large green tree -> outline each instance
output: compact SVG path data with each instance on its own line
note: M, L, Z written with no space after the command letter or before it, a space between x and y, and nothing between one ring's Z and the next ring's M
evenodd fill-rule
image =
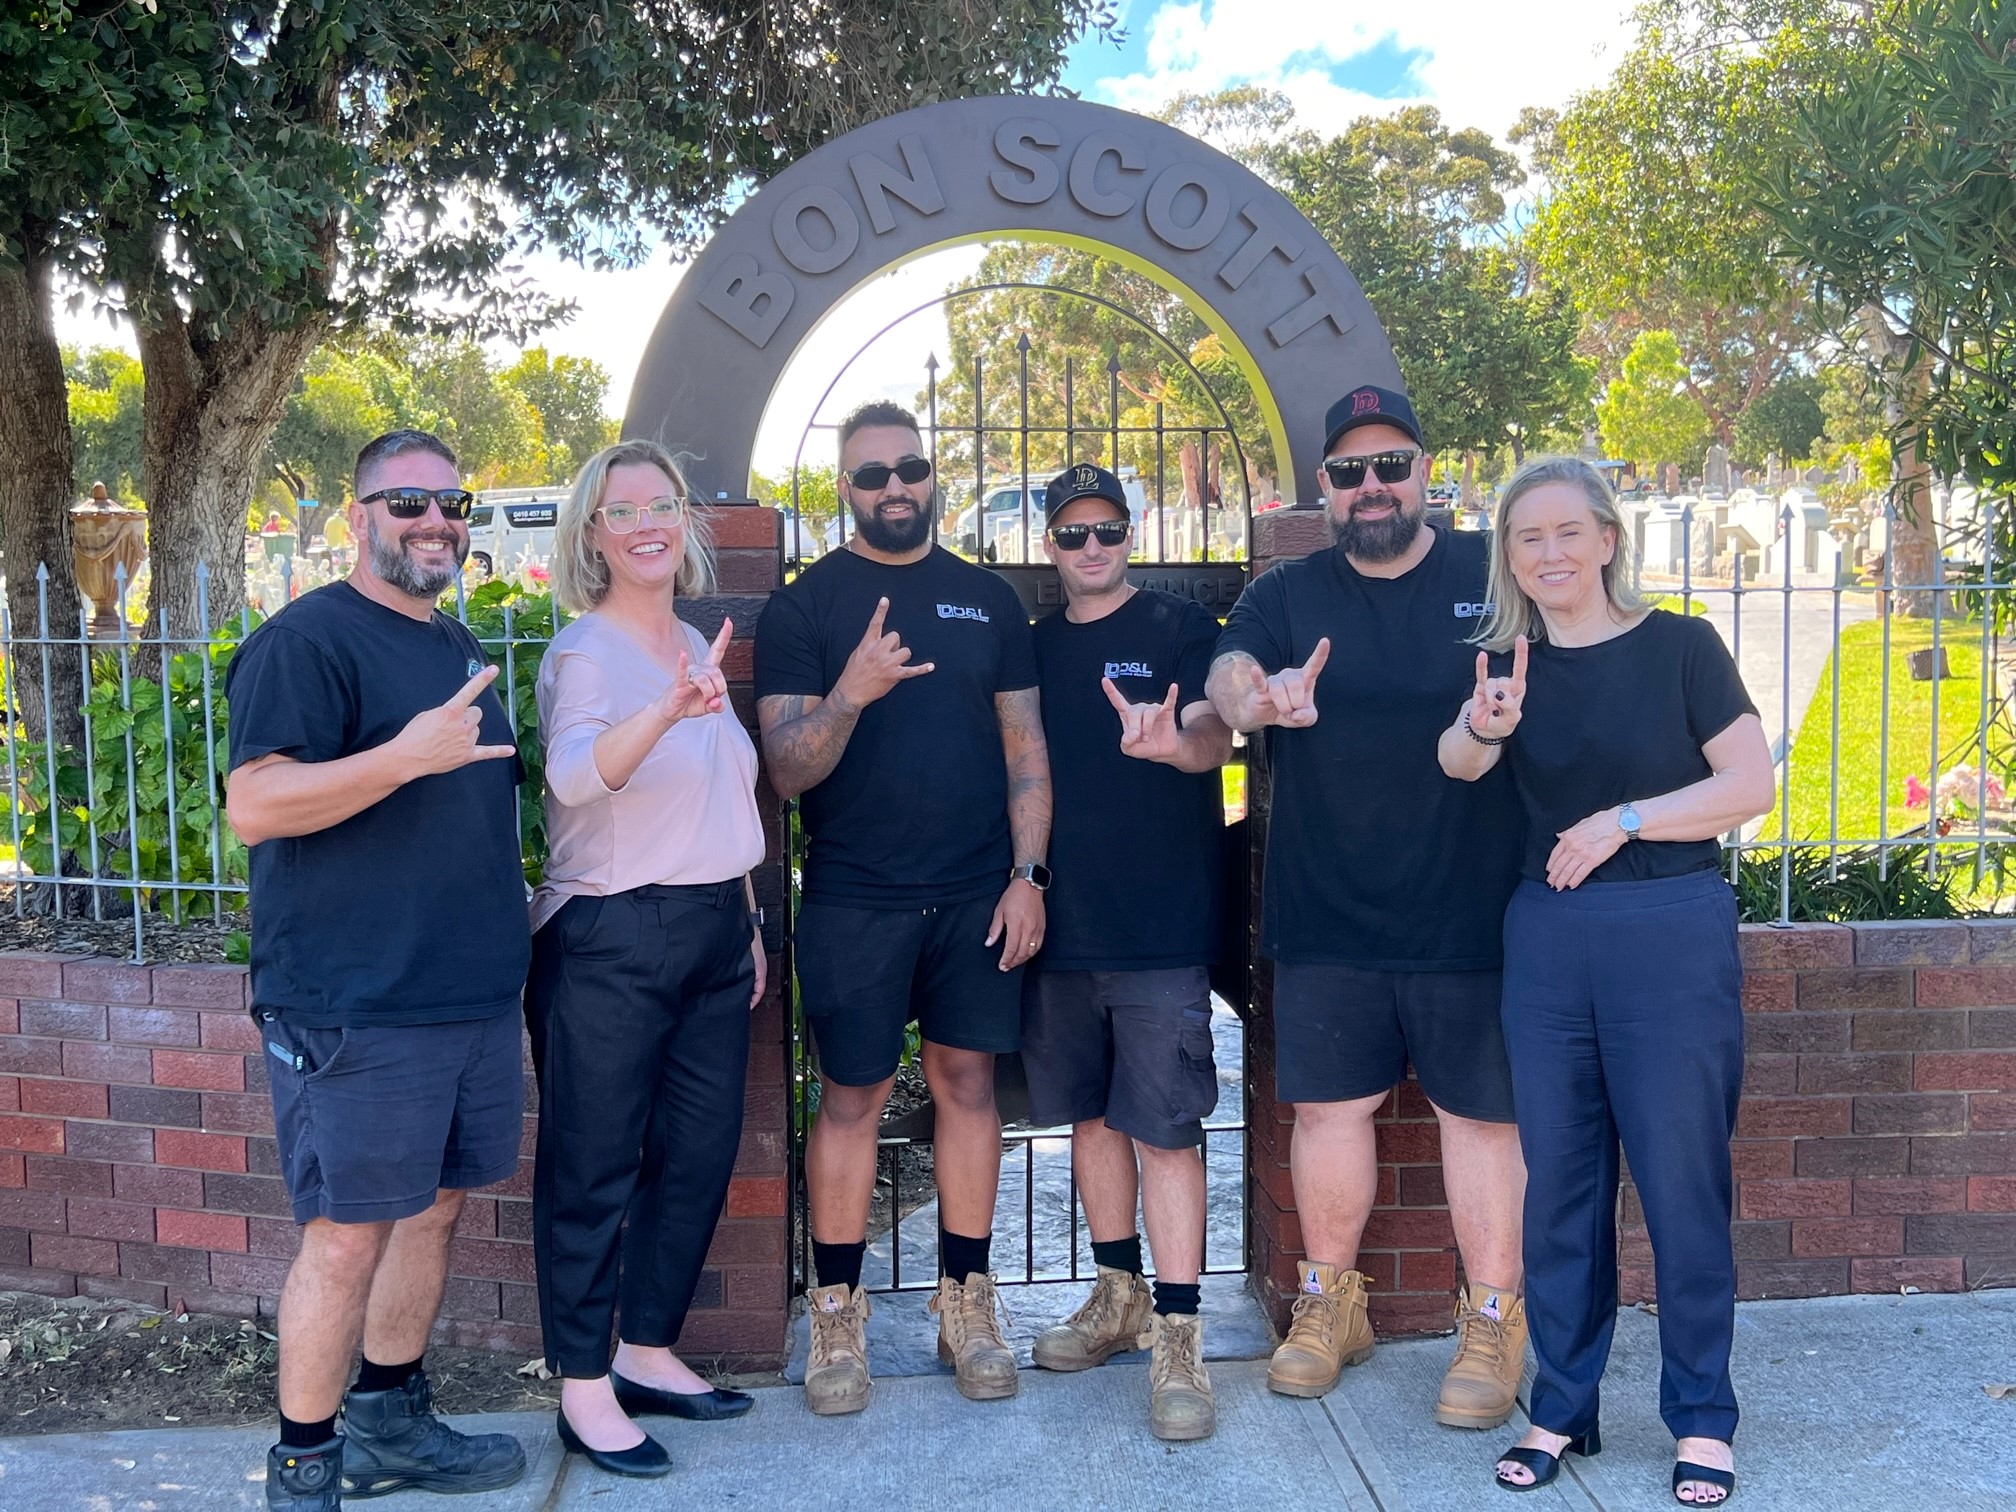
M113 348L95 348L65 355L65 371L69 382L68 407L75 448L76 491L102 481L113 496L129 505L137 500L143 469L144 379L140 364L127 353Z
M152 511L153 609L179 634L194 629L194 568L208 564L212 618L235 613L243 590L238 528L273 430L310 355L331 332L373 324L520 337L561 312L523 289L517 259L541 246L593 265L633 264L661 242L690 245L740 192L835 133L886 112L946 97L1040 87L1056 76L1073 39L1113 24L1103 0L1006 0L981 8L924 0L758 0L733 6L580 0L227 0L199 7L145 0L27 0L0 13L0 418L0 523L18 560L63 560L65 527L48 519L69 491L72 447L52 315L59 277L95 290L132 324L146 371L145 481ZM8 574L18 609L25 573Z
M531 348L500 375L500 382L522 395L537 417L550 480L565 480L590 456L616 438L618 425L606 412L609 375L599 364L589 359L562 354L556 356L542 346Z
M1841 54L1858 46L1861 6L1817 0L1652 0L1638 11L1638 40L1605 84L1575 98L1564 113L1528 112L1517 131L1546 187L1528 233L1543 276L1572 294L1585 323L1585 349L1613 379L1640 333L1657 329L1674 333L1686 368L1685 384L1724 443L1733 442L1738 419L1828 341L1829 324L1818 317L1804 267L1774 256L1775 228L1757 200L1755 177L1794 153L1800 103Z
M1677 341L1670 331L1648 331L1639 336L1597 409L1597 419L1606 452L1614 458L1631 461L1647 469L1670 462L1689 472L1698 469L1710 438L1709 422L1698 401L1688 392L1686 368Z
M1894 437L1898 582L1928 583L1941 567L1929 525L1930 474L1965 475L1990 491L2016 490L2016 102L2016 8L1996 0L1899 0L1879 11L1866 46L1840 54L1800 108L1789 151L1756 179L1760 205L1781 236L1781 248L1813 271L1823 309L1859 321L1863 350L1882 382ZM1932 595L1906 594L1906 609L1929 613ZM2003 562L2016 547L2014 532L1994 547Z

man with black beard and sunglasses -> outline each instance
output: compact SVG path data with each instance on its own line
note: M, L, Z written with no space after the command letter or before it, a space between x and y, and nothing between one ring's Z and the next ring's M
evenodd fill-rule
M805 1158L815 1265L806 1397L815 1414L860 1412L870 1396L861 1277L881 1118L913 1019L935 1108L934 1148L940 1207L939 1349L967 1398L986 1401L1016 1394L1016 1360L1002 1336L988 1254L1001 1153L993 1059L1019 1047L1021 970L1043 942L1051 792L1030 627L1017 595L1002 579L932 544L936 494L915 416L889 402L859 407L841 423L839 492L856 526L846 548L817 560L769 601L755 632L755 686L765 765L777 794L802 797L801 820L807 844L794 953L803 1009L814 1038L822 1091Z
M366 548L349 578L308 593L257 628L234 656L225 683L230 713L229 821L250 850L252 1006L266 1049L280 1164L302 1240L282 1291L278 1324L281 1442L268 1454L268 1507L313 1512L407 1487L449 1492L495 1491L524 1474L523 1448L508 1435L461 1435L434 1417L422 1358L444 1291L449 1245L466 1192L516 1174L523 1098L520 1004L531 949L514 796L523 771L485 653L469 629L434 607L467 556L471 495L461 487L452 450L426 432L397 431L371 441L358 456L349 523ZM360 1341L362 1368L344 1389Z
M1471 637L1486 612L1487 538L1426 524L1429 461L1411 404L1403 394L1364 384L1329 409L1321 484L1334 546L1258 576L1230 614L1208 682L1212 704L1235 730L1266 730L1273 793L1264 876L1262 948L1273 960L1277 1096L1297 1109L1290 1161L1305 1258L1298 1266L1292 1328L1270 1363L1269 1386L1287 1396L1320 1397L1374 1349L1363 1275L1355 1266L1378 1182L1374 1118L1412 1067L1439 1123L1443 1178L1466 1283L1455 1310L1460 1343L1433 1411L1443 1425L1489 1429L1510 1416L1521 1374L1527 1329L1519 1294L1523 1176L1500 1013L1501 922L1518 874L1523 824L1510 782L1463 784L1444 779L1436 753L1450 704L1486 690Z

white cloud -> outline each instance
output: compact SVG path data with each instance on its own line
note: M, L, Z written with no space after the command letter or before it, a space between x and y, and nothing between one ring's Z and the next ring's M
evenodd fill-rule
M1320 130L1338 130L1354 118L1416 101L1435 104L1451 122L1505 132L1525 104L1558 105L1607 76L1630 34L1625 0L1559 0L1544 12L1475 0L1421 0L1398 11L1365 12L1366 20L1340 20L1335 0L1197 0L1189 4L1167 4L1133 24L1143 27L1145 69L1100 81L1093 96L1127 108L1153 111L1178 92L1207 92L1248 83L1277 88L1290 95L1304 124ZM1352 87L1351 61L1386 39L1402 52L1415 55L1411 90L1401 81L1378 79L1370 92Z

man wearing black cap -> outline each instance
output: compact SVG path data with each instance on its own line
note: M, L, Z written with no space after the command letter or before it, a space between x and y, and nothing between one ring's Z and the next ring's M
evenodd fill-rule
M1208 973L1218 939L1217 849L1223 821L1219 771L1232 739L1203 692L1219 630L1214 618L1191 602L1126 581L1133 523L1121 481L1105 468L1080 463L1053 478L1045 493L1045 550L1063 585L1066 607L1035 625L1035 650L1055 798L1051 853L1055 870L1045 947L1025 981L1023 1049L1035 1125L1074 1125L1073 1170L1091 1232L1098 1281L1075 1316L1038 1337L1032 1354L1038 1367L1075 1372L1150 1344L1150 1427L1158 1439L1200 1440L1215 1428L1215 1404L1203 1362L1198 1306L1205 1223L1202 1120L1217 1104ZM1157 1272L1150 1292L1134 1220L1139 1194Z
M1297 1108L1290 1164L1304 1247L1291 1331L1270 1365L1269 1386L1285 1395L1320 1396L1373 1349L1363 1275L1354 1268L1377 1186L1374 1117L1411 1065L1438 1117L1444 1182L1467 1285L1457 1305L1459 1344L1434 1413L1446 1425L1491 1429L1509 1417L1521 1373L1527 1327L1518 1295L1523 1174L1499 1014L1500 925L1518 870L1522 826L1511 787L1443 781L1435 754L1448 706L1474 692L1476 650L1467 642L1486 610L1486 538L1426 525L1428 457L1406 396L1364 384L1329 409L1321 484L1335 546L1256 578L1231 614L1209 678L1211 702L1234 729L1267 729L1273 793L1264 885L1262 948L1275 962L1276 1095Z

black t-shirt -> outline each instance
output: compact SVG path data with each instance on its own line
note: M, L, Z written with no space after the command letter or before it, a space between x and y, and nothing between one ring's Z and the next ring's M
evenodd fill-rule
M1559 832L1608 807L1667 794L1713 775L1701 747L1744 715L1757 713L1719 633L1705 620L1653 610L1637 626L1607 641L1584 647L1531 646L1521 721L1505 748L1527 818L1528 836L1522 868L1524 876L1543 882ZM1585 879L1585 883L1656 879L1719 866L1722 848L1716 839L1694 841L1630 840ZM1503 676L1510 660L1503 656L1493 670Z
M302 1025L337 1028L468 1020L517 1011L531 953L515 798L523 767L515 756L416 778L347 820L311 834L267 840L250 848L253 1004ZM344 581L308 593L257 629L233 657L226 679L231 767L276 752L303 762L331 761L377 747L396 737L414 715L450 699L488 660L469 629L441 613L420 622L363 596ZM509 722L493 687L478 697L481 744L513 744Z
M1269 674L1304 663L1326 635L1332 650L1314 688L1318 722L1309 728L1266 730L1272 789L1264 883L1262 949L1279 962L1351 965L1363 969L1444 971L1494 968L1500 963L1502 915L1516 881L1522 834L1518 801L1508 774L1495 769L1475 784L1446 777L1436 755L1439 738L1474 690L1476 648L1466 643L1484 610L1488 538L1482 534L1438 531L1427 557L1396 579L1363 576L1336 547L1275 567L1255 579L1232 610L1217 651L1250 654Z
M770 598L756 629L755 694L827 697L865 633L880 597L890 601L883 626L899 635L913 663L933 663L933 672L905 680L863 710L834 771L802 796L800 816L807 843L802 895L809 901L897 909L964 902L1005 888L1013 859L1007 811L1007 769L994 695L1036 686L1029 621L1013 589L1002 579L935 546L925 558L906 566L880 563L846 549L822 557Z
M1062 609L1035 624L1034 640L1055 801L1049 863L1055 876L1046 909L1046 941L1036 964L1039 970L1142 970L1213 964L1217 957L1223 800L1220 772L1191 773L1126 755L1119 748L1121 721L1102 689L1101 679L1108 676L1131 703L1161 702L1175 682L1179 709L1202 700L1220 626L1202 607L1166 593L1140 590L1115 612L1086 624L1071 623Z

